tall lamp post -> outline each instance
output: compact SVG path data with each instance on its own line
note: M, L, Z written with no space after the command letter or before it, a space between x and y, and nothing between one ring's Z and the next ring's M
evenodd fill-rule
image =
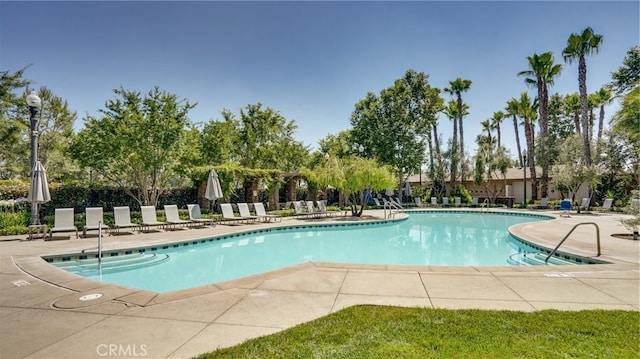
M527 180L526 182L527 177L526 173L527 159L527 153L528 152L524 151L522 157L523 168L524 174L523 178L524 184L524 196L523 205L525 209L527 206Z
M41 100L32 89L26 99L27 105L29 106L30 114L31 144L31 158L32 182L33 180L33 170L38 159L38 131L37 127L38 123L36 116L41 106ZM38 211L38 203L32 203L31 208L31 225L39 224Z

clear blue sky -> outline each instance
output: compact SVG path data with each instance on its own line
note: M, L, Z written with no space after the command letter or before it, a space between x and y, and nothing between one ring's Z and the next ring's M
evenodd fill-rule
M278 111L289 120L295 120L298 126L296 138L313 147L327 134L350 128L349 118L355 104L370 91L378 93L411 68L426 73L432 86L442 88L457 77L473 80L471 90L462 96L470 107L470 115L464 119L467 151L474 151L475 137L482 131L479 123L504 107L507 100L525 91L535 94L516 73L528 69L526 56L552 50L558 63L564 63L561 53L570 34L590 26L605 37L600 53L587 58L589 93L610 81L610 73L621 65L627 50L639 42L639 1L586 1L410 2L169 2L155 1L133 2L20 2L0 1L0 70L14 71L31 64L24 74L38 86L47 86L79 113L75 129L83 128L85 114L97 116L106 100L114 98L113 89L121 87L146 92L155 86L198 104L189 116L195 123L221 118L220 112L224 107L237 114L247 105L259 102ZM577 91L577 64L566 65L551 91L563 94ZM510 121L504 123L503 138L515 155L513 127ZM451 124L444 116L440 122L440 130L446 138L451 136ZM608 118L615 108L610 106Z

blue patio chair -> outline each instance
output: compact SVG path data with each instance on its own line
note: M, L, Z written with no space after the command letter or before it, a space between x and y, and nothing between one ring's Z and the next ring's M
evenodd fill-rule
M563 215L569 216L569 212L572 208L571 201L570 199L563 199L560 204L560 208L562 212L561 216L565 216Z

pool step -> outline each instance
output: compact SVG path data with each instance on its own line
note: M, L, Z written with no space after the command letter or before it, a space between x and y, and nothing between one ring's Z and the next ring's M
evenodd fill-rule
M102 272L100 273L121 271L143 267L147 267L161 263L169 258L169 254L145 253L137 253L123 256L105 257L100 261L96 258L69 261L53 263L56 267L78 274L84 274L92 272Z
M508 263L512 265L529 265L527 266L536 265L576 265L579 264L571 261L556 257L551 257L547 263L544 262L547 256L546 254L538 252L534 253L528 252L521 252L513 255L509 257Z

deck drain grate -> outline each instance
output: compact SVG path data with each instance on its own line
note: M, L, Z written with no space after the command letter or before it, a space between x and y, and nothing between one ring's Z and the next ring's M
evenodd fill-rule
M102 297L103 295L99 293L92 293L94 294L90 294L82 296L78 299L81 301L88 301L97 299Z

